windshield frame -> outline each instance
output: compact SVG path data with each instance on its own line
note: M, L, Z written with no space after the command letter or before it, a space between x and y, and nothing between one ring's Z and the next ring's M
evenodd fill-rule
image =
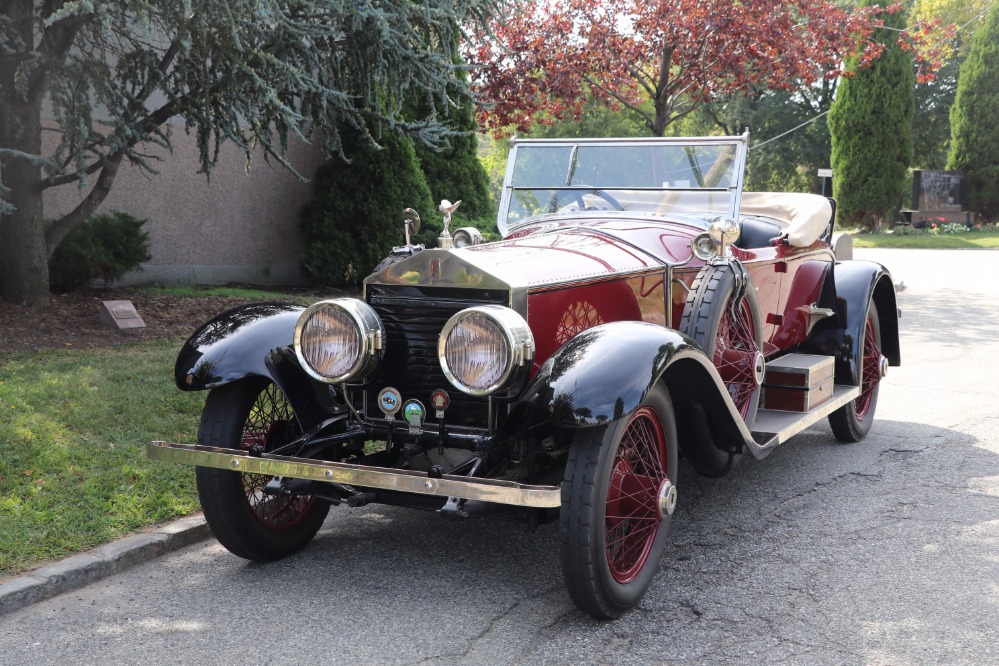
M730 180L727 186L711 187L668 186L658 187L637 187L617 188L631 191L670 192L727 193L727 208L725 216L738 221L743 188L748 136L748 132L740 136L698 137L655 137L588 139L561 138L557 139L512 139L498 212L497 227L504 237L516 228L535 221L565 215L565 212L550 212L533 215L514 221L510 221L510 210L515 193L522 191L576 191L582 195L603 187L588 185L547 185L532 187L514 185L518 154L524 148L537 146L569 149L570 153L565 174L558 174L561 180L571 183L576 167L576 157L581 147L669 146L675 148L695 148L701 146L731 146L734 153ZM572 215L591 217L593 212L574 211ZM628 211L626 215L656 215L655 213ZM615 211L600 211L604 216L619 214ZM613 192L615 188L606 188Z

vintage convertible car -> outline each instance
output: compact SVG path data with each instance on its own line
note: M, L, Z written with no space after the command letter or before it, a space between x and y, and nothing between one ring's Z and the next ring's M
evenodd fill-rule
M523 140L512 145L498 221L503 241L479 244L475 230L445 231L434 250L408 243L419 216L408 208L402 220L407 240L364 281L363 298L323 300L307 308L269 302L223 312L194 333L178 355L175 380L180 390L209 390L196 445L154 442L147 449L154 458L197 465L197 485L207 522L220 542L239 557L269 561L302 549L314 536L333 505L387 504L432 509L447 517L490 516L536 523L558 520L564 581L576 606L597 618L613 618L639 603L655 575L677 501L677 469L682 457L701 475L722 476L746 450L757 458L826 416L836 439L857 442L872 428L881 377L900 360L896 298L890 274L880 264L850 260L849 246L833 242L833 203L817 195L742 192L748 136L691 139ZM442 202L446 224L455 207Z

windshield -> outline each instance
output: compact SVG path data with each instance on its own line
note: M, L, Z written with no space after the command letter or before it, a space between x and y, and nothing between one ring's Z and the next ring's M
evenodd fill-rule
M511 150L497 224L504 235L514 227L539 216L588 211L622 211L630 213L661 215L668 213L715 213L736 216L744 166L746 136L696 139L531 140L515 142Z

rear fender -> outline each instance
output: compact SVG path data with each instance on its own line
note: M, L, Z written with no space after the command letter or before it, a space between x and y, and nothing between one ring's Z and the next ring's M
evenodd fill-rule
M874 262L853 260L837 263L834 270L837 317L831 317L818 323L803 350L832 355L836 357L836 382L857 386L860 382L864 332L868 303L873 300L878 310L880 325L882 354L887 358L891 366L900 366L900 352L897 303L894 285L890 274L884 266Z

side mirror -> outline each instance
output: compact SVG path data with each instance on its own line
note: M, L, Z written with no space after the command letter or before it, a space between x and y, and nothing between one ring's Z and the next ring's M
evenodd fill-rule
M421 221L419 214L416 210L407 207L401 212L400 221L405 233L406 246L411 246L411 234L419 233Z

